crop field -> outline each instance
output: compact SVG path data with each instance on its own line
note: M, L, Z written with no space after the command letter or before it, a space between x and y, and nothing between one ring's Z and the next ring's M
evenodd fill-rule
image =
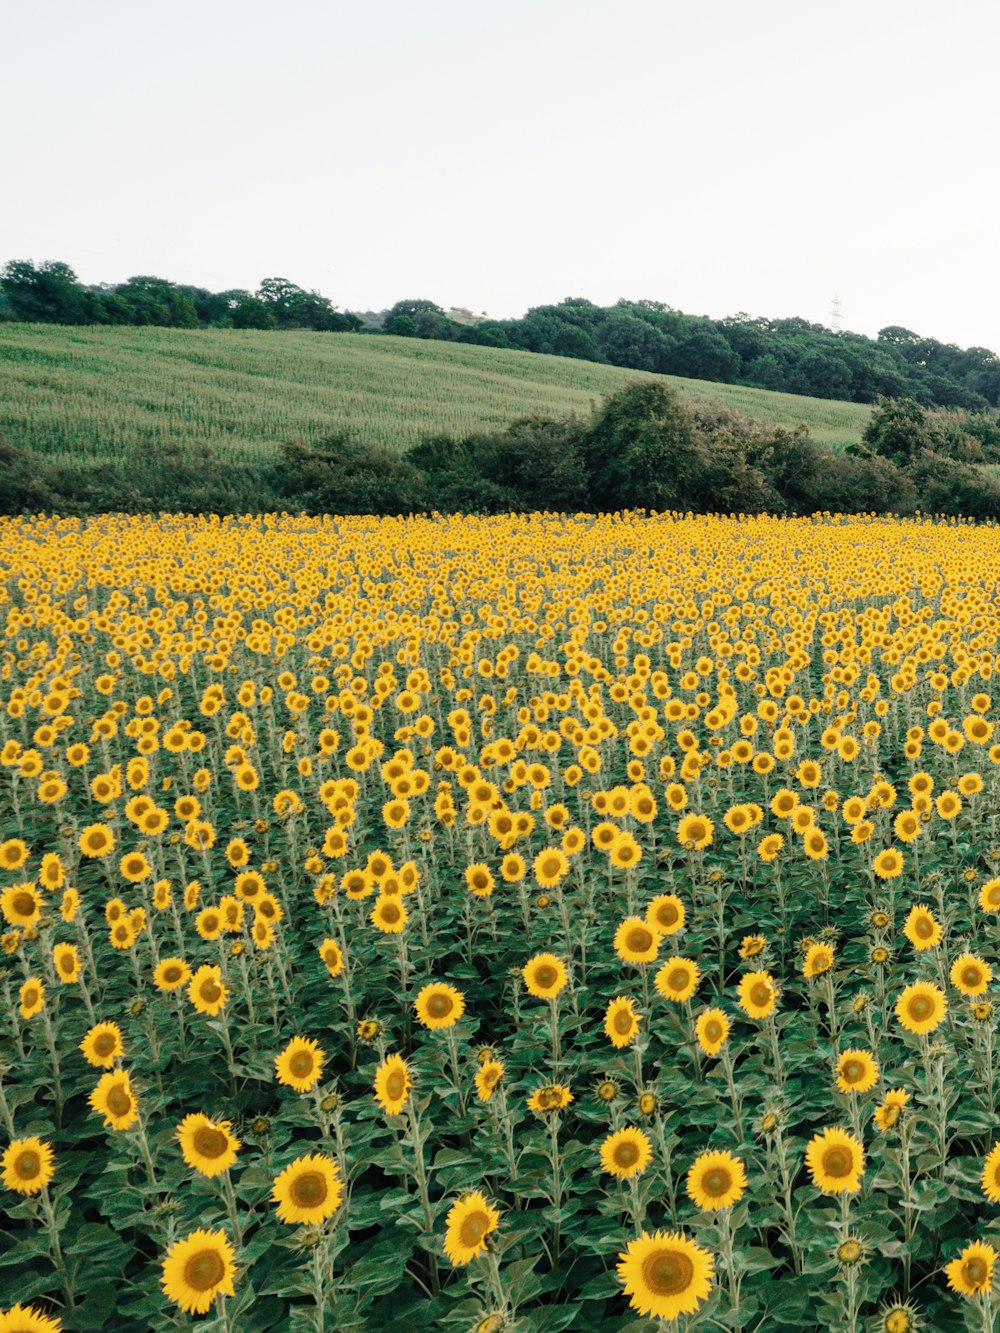
M19 447L92 464L141 458L164 445L250 462L273 455L284 440L299 439L313 442L343 429L362 442L380 441L403 450L430 433L461 435L477 429L499 429L518 417L537 412L551 415L588 414L593 403L641 373L569 359L411 339L342 334L71 327L0 323L0 431ZM804 421L818 441L841 447L859 438L871 409L865 406L682 379L669 380L691 402L725 406L762 421L792 427Z
M0 1330L4 1333L210 1329L215 1333L453 1330L457 1333L678 1333L682 1330L996 1330L1000 1203L995 977L1000 969L1000 733L997 729L1000 529L920 520L651 518L619 513L595 519L19 518L0 521Z

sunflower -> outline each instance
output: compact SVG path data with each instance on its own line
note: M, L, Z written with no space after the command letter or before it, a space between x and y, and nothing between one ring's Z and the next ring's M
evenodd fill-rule
M149 877L152 873L152 868L146 856L141 852L131 852L122 857L119 864L120 872L125 880L131 883L139 883Z
M655 974L654 983L657 991L663 998L679 1003L689 1000L695 992L701 975L698 965L691 959L675 956L665 961Z
M161 1286L166 1297L187 1314L205 1314L210 1309L217 1295L234 1296L233 1277L236 1271L234 1251L224 1231L211 1231L196 1229L170 1247L162 1264Z
M229 1169L235 1161L241 1142L231 1133L231 1122L213 1120L201 1113L193 1113L186 1116L175 1132L186 1164L206 1177L213 1177Z
M1000 1142L991 1149L984 1162L980 1180L982 1190L985 1196L993 1203L1000 1203Z
M902 853L894 848L888 848L879 853L872 862L872 871L880 878L884 880L898 877L903 872L904 860Z
M111 1022L103 1022L91 1027L78 1046L84 1057L91 1066L99 1068L110 1069L114 1062L124 1054L121 1032L117 1025Z
M338 1208L344 1193L344 1187L337 1164L330 1158L320 1153L297 1158L283 1169L275 1179L271 1197L276 1206L279 1219L284 1223L317 1226L328 1220Z
M961 1251L960 1255L945 1266L949 1289L968 1297L982 1296L990 1292L992 1288L994 1263L997 1257L997 1252L991 1245L980 1242L974 1242L969 1244Z
M614 1047L621 1049L627 1047L638 1034L641 1020L635 1009L633 1001L629 997L619 996L609 1002L604 1019L604 1031Z
M897 1019L905 1030L918 1035L928 1033L936 1029L946 1016L947 1008L947 1000L942 990L932 983L924 982L916 982L905 988L898 998L895 1008Z
M192 974L190 968L184 959L177 957L170 957L161 960L154 970L154 982L158 990L165 992L175 991L190 981Z
M695 1026L696 1037L702 1050L706 1055L713 1056L717 1055L727 1040L730 1029L730 1022L724 1011L718 1008L704 1010L697 1020Z
M936 946L940 943L943 933L942 928L928 907L914 906L909 913L903 928L903 933L917 951L922 951Z
M831 945L823 943L813 943L807 948L802 969L804 976L810 979L828 972L832 968L834 960L834 951Z
M20 1004L19 1011L23 1019L29 1020L44 1009L45 989L41 981L33 977L28 979L20 986Z
M226 1004L229 992L223 981L220 966L201 965L194 973L189 983L187 991L190 1002L199 1013L209 1016L216 1016Z
M79 981L81 967L79 954L76 947L67 943L58 943L53 948L52 955L55 971L59 981L65 984L75 983Z
M664 894L656 897L647 905L645 918L648 928L662 936L669 936L682 929L685 923L686 911L682 901L674 894Z
M413 1003L414 1010L419 1021L429 1029L449 1029L460 1020L465 1010L465 1002L462 993L450 985L442 983L431 983L422 988Z
M376 899L373 909L368 918L378 930L387 934L401 934L409 921L409 914L405 906L400 902L396 896L387 896L380 894Z
M29 928L35 926L40 918L43 904L41 895L32 883L21 883L6 887L0 895L0 910L9 925L20 928Z
M663 1320L674 1320L678 1315L694 1313L709 1295L714 1274L714 1260L711 1254L682 1233L657 1231L643 1234L628 1243L626 1251L620 1254L617 1271L632 1308L642 1315Z
M454 1267L465 1266L487 1248L487 1238L498 1228L500 1217L498 1210L489 1203L482 1193L475 1192L461 1196L451 1207L446 1217L446 1230L443 1249Z
M698 1208L714 1211L730 1207L742 1197L746 1187L746 1174L743 1162L728 1151L714 1151L701 1154L689 1170L686 1181L686 1193Z
M568 1086L557 1084L549 1084L536 1089L527 1100L528 1109L538 1114L544 1114L563 1109L575 1099Z
M39 1194L51 1181L55 1172L52 1147L46 1141L33 1137L12 1140L0 1159L0 1177L7 1188L24 1195Z
M870 1090L878 1080L879 1074L878 1066L871 1053L860 1049L846 1049L838 1057L836 1069L836 1085L842 1093L863 1092Z
M741 959L748 960L761 954L765 950L767 943L766 937L762 935L750 935L742 938L739 953Z
M765 836L757 845L756 852L761 861L766 863L773 862L781 851L784 845L784 838L781 834L773 833Z
M644 1172L652 1159L652 1143L644 1131L631 1127L626 1127L609 1135L602 1143L600 1149L601 1170L619 1179L630 1179Z
M218 907L212 906L206 906L199 911L195 920L195 928L199 936L204 940L210 942L218 939L222 932L225 922L222 914Z
M491 896L494 889L494 878L488 867L480 862L466 868L465 875L467 889L476 896L483 898Z
M61 1321L40 1311L34 1305L26 1306L17 1303L4 1314L0 1311L0 1333L62 1333L63 1327Z
M984 994L994 975L989 965L983 960L970 953L965 953L956 958L950 969L950 978L953 985L963 994L970 997L976 997Z
M543 888L550 888L555 886L568 874L570 867L569 859L560 848L549 847L538 853L534 859L532 868L537 884Z
M552 999L557 997L568 982L568 971L564 962L553 954L543 953L534 956L522 967L521 973L527 992L535 998Z
M864 1173L865 1156L862 1145L851 1133L835 1128L826 1128L810 1140L806 1150L806 1164L815 1186L824 1193L832 1194L845 1192L852 1193L859 1191L861 1177Z
M259 872L252 870L242 872L236 876L233 889L235 896L242 901L254 903L266 894L267 888L265 879Z
M319 947L319 952L329 974L333 979L342 972L344 965L343 951L334 939L326 938Z
M138 1104L131 1085L129 1073L123 1070L105 1072L88 1099L91 1108L104 1116L105 1129L124 1130L129 1128L139 1120Z
M374 1095L376 1100L386 1114L401 1114L408 1100L411 1089L410 1071L406 1061L399 1054L390 1054L380 1063L376 1071L374 1086Z
M82 854L89 858L101 858L106 856L113 850L115 843L114 835L108 825L103 823L95 823L84 829L79 836L78 845Z
M647 922L638 917L628 917L620 923L616 930L613 943L616 954L623 961L633 963L646 963L655 960L659 951L660 939L659 931L651 928Z
M714 826L711 820L704 816L690 814L685 816L680 820L677 831L677 840L682 847L689 850L702 850L713 842Z
M766 1018L774 1012L779 994L773 977L766 971L757 971L744 974L739 984L738 993L738 1002L740 1006L749 1017L756 1019Z
M316 1041L295 1036L274 1060L276 1077L279 1083L300 1092L308 1092L319 1082L326 1053L320 1049Z
M609 856L610 863L617 868L628 869L638 864L642 858L642 848L632 835L626 832L620 834L612 845Z
M984 883L979 894L979 907L985 912L1000 912L1000 878L995 878Z
M482 1063L475 1076L475 1083L478 1099L484 1103L489 1102L504 1073L504 1064L496 1059L487 1059Z
M29 854L29 847L22 839L17 838L8 840L0 844L0 868L9 871L15 871L21 868L27 861Z

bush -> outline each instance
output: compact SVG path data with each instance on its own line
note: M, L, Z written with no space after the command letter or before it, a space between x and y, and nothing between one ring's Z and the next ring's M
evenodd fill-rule
M285 444L280 462L264 470L265 485L290 509L300 512L385 515L425 511L428 504L425 476L411 462L382 444L363 444L352 441L344 434L335 434L313 446L299 441Z

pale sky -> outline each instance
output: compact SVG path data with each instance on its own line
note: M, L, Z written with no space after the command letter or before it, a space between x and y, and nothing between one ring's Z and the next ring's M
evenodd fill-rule
M1000 101L997 96L1000 3L985 0L494 0L0 0L2 167L0 178L0 259L64 259L86 282L119 281L139 272L214 288L253 287L272 274L321 291L343 309L381 309L406 296L507 316L573 295L604 304L646 297L695 314L799 315L826 325L837 293L846 328L870 334L896 323L945 341L1000 349Z

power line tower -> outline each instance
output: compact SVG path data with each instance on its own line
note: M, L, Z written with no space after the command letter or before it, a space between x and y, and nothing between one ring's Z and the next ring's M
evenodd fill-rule
M836 332L842 331L842 313L839 295L835 293L831 303L830 313L831 327Z

